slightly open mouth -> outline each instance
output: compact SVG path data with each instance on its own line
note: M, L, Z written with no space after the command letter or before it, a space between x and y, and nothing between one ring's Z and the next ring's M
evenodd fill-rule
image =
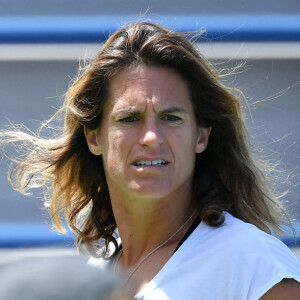
M149 161L145 160L142 160L138 161L133 165L138 166L159 166L166 165L167 163L166 161L162 160L157 160Z

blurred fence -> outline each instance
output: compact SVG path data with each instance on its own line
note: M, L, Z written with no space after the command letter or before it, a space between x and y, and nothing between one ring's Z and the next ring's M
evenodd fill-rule
M16 248L49 247L53 246L58 247L63 246L74 247L75 244L73 236L69 231L65 234L60 234L56 232L50 231L49 226L46 224L38 222L27 223L9 222L0 223L0 248Z
M189 33L193 40L202 44L202 53L209 58L231 58L233 54L235 58L280 58L300 58L300 14L279 15L275 14L263 15L259 14L217 15L152 15L138 18L139 21L154 21L176 31ZM85 54L86 49L105 41L111 33L127 23L137 20L136 16L124 15L103 15L81 16L21 16L9 17L1 16L0 21L0 60L22 60L51 59L76 60ZM239 43L247 43L247 47L241 47ZM212 42L214 49L209 46Z
M184 32L204 31L203 35L199 35L199 40L213 42L238 42L242 41L249 42L300 42L300 15L257 15L153 15L139 18L138 21L154 21L160 24L177 31ZM120 15L104 16L54 16L6 17L2 16L0 20L0 43L96 43L103 42L113 32L121 26L137 19L136 17Z
M49 226L46 224L37 222L27 223L22 223L15 222L11 223L0 223L0 248L23 248L46 247L74 247L75 243L74 238L71 232L69 231L65 234L61 234L49 230ZM300 223L298 222L294 224L295 230L298 234L295 236L282 236L281 239L287 246L292 247L300 247Z

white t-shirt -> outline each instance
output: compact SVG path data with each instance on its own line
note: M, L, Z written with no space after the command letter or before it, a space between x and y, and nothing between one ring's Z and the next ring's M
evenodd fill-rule
M225 300L257 300L272 287L284 278L293 278L300 282L300 263L291 251L278 239L263 232L253 225L244 222L226 213L224 225L216 228L208 226L203 221L198 226L152 280L136 295L134 299L153 300L181 300L186 299Z

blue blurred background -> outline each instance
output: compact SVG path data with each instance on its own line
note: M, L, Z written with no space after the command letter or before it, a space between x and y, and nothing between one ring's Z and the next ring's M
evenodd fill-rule
M264 150L267 157L281 162L281 166L285 170L282 174L287 180L283 186L278 187L279 191L290 190L289 194L283 199L288 203L291 214L300 222L300 137L298 133L300 122L300 0L247 1L239 0L185 1L171 0L158 1L84 0L47 1L35 0L0 0L0 129L4 128L9 122L26 124L31 130L36 130L40 122L50 117L60 105L72 78L76 76L79 65L85 58L94 56L104 39L114 30L130 21L145 20L154 21L178 31L190 31L206 29L205 38L196 41L200 51L220 69L233 68L242 63L243 67L228 78L223 79L226 85L240 88L244 93L247 100L244 104L246 120L253 144ZM43 208L42 195L39 190L28 197L20 195L9 187L6 177L7 169L7 161L3 159L0 166L0 247L34 246L47 245L72 245L71 235L64 237L48 232L49 217Z

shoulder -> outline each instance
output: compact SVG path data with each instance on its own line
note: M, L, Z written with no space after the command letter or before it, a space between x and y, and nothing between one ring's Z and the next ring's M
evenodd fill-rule
M224 242L224 247L237 255L245 255L248 260L258 260L259 263L267 264L269 261L272 266L275 262L278 267L295 266L294 270L299 272L300 268L300 265L298 260L289 248L281 241L276 237L264 232L252 224L247 223L240 220L227 213L225 215L225 223L217 229L214 234L216 239Z
M200 224L192 234L183 248L192 259L199 256L201 259L205 256L209 257L209 262L218 262L222 261L222 266L226 263L233 264L240 268L245 267L255 270L252 266L257 266L258 269L268 266L271 270L275 268L282 269L290 269L299 274L300 265L298 260L288 247L277 238L264 232L253 225L242 221L225 212L225 221L220 227L211 227L202 222Z
M225 212L225 220L224 224L216 228L208 226L202 222L197 229L197 233L195 233L193 246L202 262L204 254L207 267L212 268L217 265L220 276L230 282L231 286L235 285L244 290L251 296L247 299L258 299L268 291L274 287L285 278L294 279L300 283L300 264L298 260L288 247L277 238L264 232L253 225L242 221Z
M265 257L268 252L272 256L281 258L285 256L297 263L298 261L289 248L277 238L264 232L252 224L243 221L234 217L228 213L225 213L225 221L220 227L212 227L202 222L200 224L189 238L189 246L194 248L197 252L201 252L208 248L211 254L213 251L225 253L237 254L241 255L245 254L250 259L248 255L250 252L252 257L263 255Z
M253 254L262 251L266 254L265 250L266 251L274 252L274 256L278 250L281 255L285 253L294 257L288 247L276 237L269 234L261 230L254 225L243 221L234 217L228 213L225 213L225 222L219 227L208 230L208 233L215 242L219 240L220 241L226 241L224 246L233 249L237 249L237 251L244 251L249 252L249 250L253 251Z

